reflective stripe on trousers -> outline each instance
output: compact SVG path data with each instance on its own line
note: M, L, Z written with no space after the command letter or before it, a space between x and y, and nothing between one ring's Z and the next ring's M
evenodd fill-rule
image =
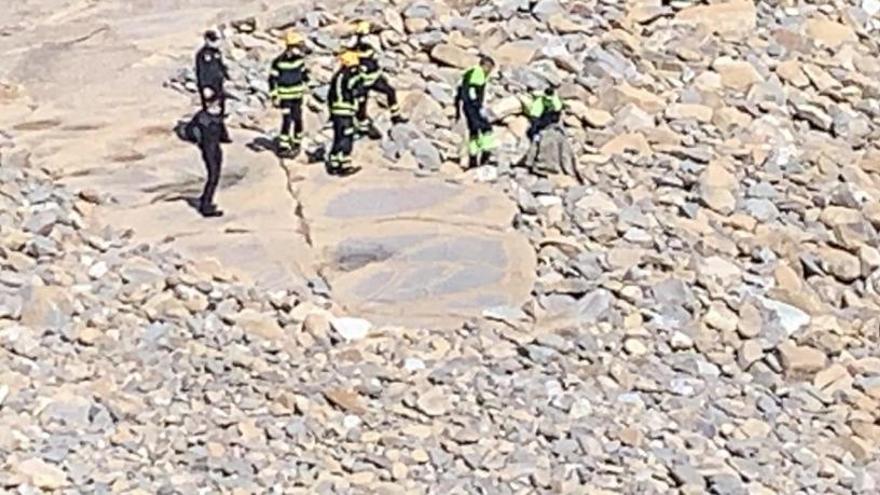
M469 155L475 156L485 151L488 151L494 148L495 144L494 137L492 132L481 132L472 137L469 142Z

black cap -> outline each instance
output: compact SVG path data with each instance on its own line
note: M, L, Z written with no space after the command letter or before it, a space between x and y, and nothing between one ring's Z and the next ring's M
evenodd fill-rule
M206 31L204 36L205 40L209 41L210 42L215 42L219 40L219 36L217 32L213 30L209 30L207 31Z
M496 65L494 59L487 55L480 55L479 60L480 65L485 65L494 66Z

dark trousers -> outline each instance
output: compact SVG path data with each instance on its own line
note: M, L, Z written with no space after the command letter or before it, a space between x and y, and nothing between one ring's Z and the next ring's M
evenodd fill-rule
M332 115L331 119L333 130L333 140L329 158L331 165L338 168L348 164L353 150L354 136L354 129L352 116Z
M304 129L303 122L302 104L303 100L300 98L294 99L283 100L279 103L283 113L281 128L281 144L287 143L296 146L300 146ZM291 126L293 129L293 133L291 137Z
M397 115L399 112L399 107L395 89L391 86L386 77L382 75L370 86L367 93L374 91L383 95L386 99L386 103L389 108L392 115ZM368 96L364 96L357 101L358 105L356 117L358 122L365 123L370 120L368 113Z
M222 150L219 145L215 147L202 148L202 157L207 170L207 177L203 191L199 203L201 210L210 209L214 204L214 197L220 178L222 161L223 157Z
M529 128L527 131L527 136L530 140L534 140L543 130L555 124L559 123L560 119L559 114L557 113L546 112L545 114L532 120Z
M490 122L482 116L481 111L477 107L466 104L463 107L469 135L468 148L469 166L473 167L481 165L488 161L494 146L494 138L492 134L492 126Z

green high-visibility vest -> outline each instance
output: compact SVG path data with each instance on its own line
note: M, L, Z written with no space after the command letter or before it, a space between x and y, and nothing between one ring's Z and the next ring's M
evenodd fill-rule
M556 94L549 96L541 94L534 97L528 108L528 116L532 118L537 118L543 115L546 110L560 112L563 107L563 103L560 97Z

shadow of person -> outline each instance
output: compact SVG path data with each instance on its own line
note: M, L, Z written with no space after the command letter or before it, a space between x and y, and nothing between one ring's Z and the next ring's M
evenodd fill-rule
M177 199L183 201L190 207L197 212L201 213L201 201L199 196L181 196Z
M274 140L264 136L258 136L246 145L248 149L257 153L268 151L274 154L278 154L278 148L276 143Z
M327 154L325 146L323 144L317 146L311 150L307 150L306 155L307 159L307 163L311 164L324 162Z

